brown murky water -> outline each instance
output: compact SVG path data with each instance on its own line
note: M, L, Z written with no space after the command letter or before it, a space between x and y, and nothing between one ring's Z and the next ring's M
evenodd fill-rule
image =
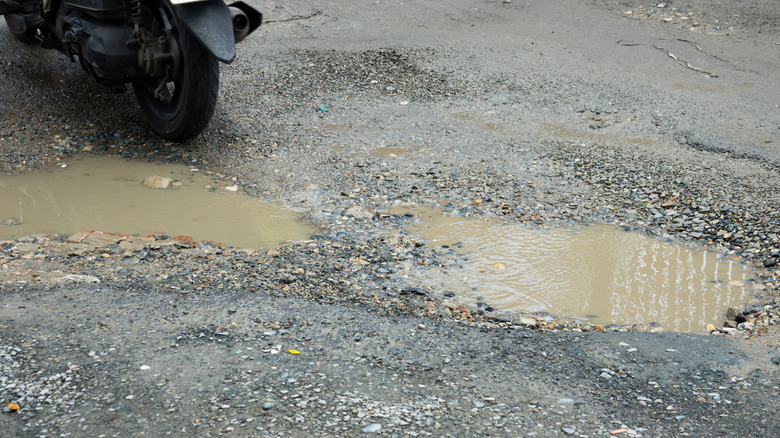
M423 280L455 292L461 301L473 303L479 296L495 308L515 312L543 312L566 317L588 317L599 324L624 324L657 322L666 329L697 332L704 331L706 325L721 323L729 306L742 305L751 299L751 273L744 265L709 251L697 250L606 225L589 226L578 229L530 229L521 225L506 225L489 223L484 220L442 216L438 210L425 212L420 223L409 228L411 233L421 235L436 245L453 245L468 258L462 273Z
M284 241L307 239L314 229L297 218L297 213L279 205L254 199L239 190L233 191L203 173L182 165L167 165L110 157L86 157L67 162L67 167L56 166L43 172L0 176L0 241L36 233L53 233L68 234L89 230L140 235L163 233L171 236L186 235L197 241L205 240L243 248L277 247ZM143 185L144 178L153 175L172 178L177 181L174 187L166 189L151 189Z
M395 156L410 152L414 152L422 148L420 146L412 145L407 146L391 147L378 147L372 150L370 154L372 156L378 157Z

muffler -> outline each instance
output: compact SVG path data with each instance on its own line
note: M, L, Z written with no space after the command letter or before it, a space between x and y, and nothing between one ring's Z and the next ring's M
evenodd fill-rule
M239 43L247 36L261 25L262 21L262 15L260 12L243 2L239 1L231 4L229 7L233 29L235 43Z

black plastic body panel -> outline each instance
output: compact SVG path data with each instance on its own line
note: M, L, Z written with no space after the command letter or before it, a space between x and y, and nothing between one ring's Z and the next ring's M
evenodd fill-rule
M193 3L174 5L174 12L180 23L184 25L199 42L221 62L230 63L235 59L235 42L231 17L228 7L222 0L206 0Z
M129 4L129 0L63 0L63 4L75 9L82 11L96 18L110 20L125 20L128 18Z

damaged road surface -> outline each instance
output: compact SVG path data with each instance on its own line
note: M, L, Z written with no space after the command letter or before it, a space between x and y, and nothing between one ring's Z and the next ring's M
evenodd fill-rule
M24 400L23 411L1 417L7 436L32 436L56 434L121 436L141 430L149 435L207 436L230 432L239 436L307 436L358 435L371 429L387 435L409 433L434 436L606 435L625 428L631 435L672 436L678 433L765 436L777 428L776 419L765 410L775 402L777 381L765 369L755 371L745 363L763 357L736 339L685 334L628 332L561 333L476 327L376 309L364 304L331 305L321 302L249 292L185 295L71 286L54 290L14 292L4 296L2 363L4 394Z
M0 240L0 436L383 436L778 436L780 239L780 16L772 0L736 6L730 2L562 1L433 1L409 4L299 1L254 3L268 20L232 65L222 67L219 103L212 124L200 137L181 144L166 143L147 131L130 93L116 95L95 86L76 64L14 40L4 23L0 25L0 172L14 174L67 165L81 155L184 165L211 176L214 196L235 196L237 191L293 207L314 228L306 238L265 246L218 243L161 229L150 236L96 226L63 235L49 230ZM627 231L708 251L731 263L744 263L751 277L724 277L747 295L740 305L724 305L717 321L682 334L649 319L616 325L597 324L584 315L499 310L473 281L457 287L436 278L462 279L470 259L468 250L458 242L444 245L414 233L421 208L451 217L477 218L495 225L547 229L612 223ZM0 226L11 230L31 220L26 214L0 212ZM491 270L512 268L512 260L495 260Z

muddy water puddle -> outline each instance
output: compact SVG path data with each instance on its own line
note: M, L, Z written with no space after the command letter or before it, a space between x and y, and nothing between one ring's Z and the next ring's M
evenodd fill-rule
M57 73L39 73L27 72L29 73L24 73L22 77L26 80L32 83L41 84L51 86L64 82L67 80L72 80L73 78Z
M422 146L414 145L410 145L408 146L386 147L378 147L374 149L370 152L370 155L376 157L393 157L410 152L414 152L420 150Z
M746 266L710 251L698 250L605 225L588 226L577 229L533 229L517 224L504 225L489 223L482 220L442 216L439 211L424 212L420 223L410 227L410 234L423 236L432 245L448 245L466 257L462 271L445 273L439 278L422 279L431 286L453 291L461 302L474 304L481 299L489 305L502 310L521 313L544 312L562 317L585 318L600 324L660 323L667 330L703 332L707 324L721 324L728 307L742 304L751 300L753 277Z
M38 233L67 234L89 230L136 235L163 234L171 236L186 235L197 241L210 241L243 248L277 247L284 241L305 239L313 233L311 226L298 219L298 214L279 205L254 199L236 188L231 182L227 185L187 166L153 163L113 157L85 157L64 163L41 172L0 176L0 240ZM175 183L168 189L151 189L142 184L150 176L172 178Z

